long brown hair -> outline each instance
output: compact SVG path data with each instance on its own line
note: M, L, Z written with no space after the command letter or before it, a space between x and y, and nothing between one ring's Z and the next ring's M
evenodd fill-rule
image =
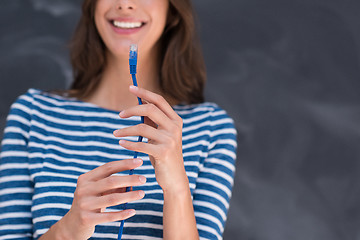
M203 91L206 79L206 73L204 61L198 37L196 33L196 29L193 8L190 0L170 0L167 24L160 40L162 45L160 69L160 86L162 91L170 97L181 103L200 103L204 101ZM71 63L73 68L74 80L68 92L72 96L80 99L85 98L92 94L96 89L100 82L102 74L106 65L105 51L106 47L96 29L94 18L96 0L84 0L82 7L82 15L77 27L70 45L70 49Z

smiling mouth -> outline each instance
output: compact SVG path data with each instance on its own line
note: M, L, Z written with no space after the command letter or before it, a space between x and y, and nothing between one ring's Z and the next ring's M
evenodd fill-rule
M112 20L111 23L114 27L122 29L133 29L140 28L146 24L143 22L127 22Z

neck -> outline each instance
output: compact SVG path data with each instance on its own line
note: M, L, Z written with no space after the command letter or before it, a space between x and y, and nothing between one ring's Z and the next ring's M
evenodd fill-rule
M85 101L95 104L101 107L113 110L118 111L137 105L137 98L129 92L129 86L133 84L129 70L128 56L116 57L109 52L107 52L107 64L104 71L99 85L93 94L84 100ZM161 94L159 83L159 57L154 53L142 55L140 52L138 60L138 72L137 76L139 87L141 87L156 93Z

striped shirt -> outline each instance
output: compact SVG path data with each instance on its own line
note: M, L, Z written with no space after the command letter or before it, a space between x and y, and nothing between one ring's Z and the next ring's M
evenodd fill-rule
M133 152L123 148L118 143L119 139L113 136L113 130L139 124L141 121L139 116L121 120L117 112L71 98L63 97L30 88L27 93L19 97L11 106L3 138L0 165L0 239L37 239L66 214L70 209L79 176L110 161L133 158ZM183 155L185 168L189 181L198 231L201 239L222 239L232 190L236 155L236 132L233 121L217 104L205 102L200 104L172 106L183 120ZM134 174L144 175L148 179L144 185L133 187L133 190L144 190L146 195L143 199L129 203L128 208L136 209L137 214L125 221L122 239L162 239L163 231L163 197L162 190L155 179L155 173L148 156L140 153L139 157L143 159L143 165L135 170ZM96 226L92 239L117 239L120 222L111 222ZM121 211L122 206L107 207L107 211ZM137 137L128 137L124 139L136 141ZM117 174L124 175L130 173L126 171Z

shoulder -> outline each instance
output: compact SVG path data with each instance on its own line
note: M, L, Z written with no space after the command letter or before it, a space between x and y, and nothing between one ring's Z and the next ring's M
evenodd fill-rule
M179 114L179 116L183 118L184 124L187 123L206 122L214 129L224 127L232 128L235 129L234 120L230 117L226 111L217 104L212 102L204 102L204 103L185 105L177 105L173 107L175 111Z
M19 99L24 99L31 100L33 105L36 106L43 106L60 107L75 106L80 105L79 101L78 101L74 98L70 98L66 96L61 96L57 94L47 91L39 90L41 89L30 88L27 92L19 97Z
M34 105L33 106L34 100L34 93L35 89L29 89L27 92L17 97L17 99L13 103L10 108L9 117L11 117L11 115L16 115L24 117L29 120L31 117L31 113L33 109Z
M40 104L49 105L58 105L65 101L65 98L54 94L49 93L39 89L31 88L27 90L27 92L19 96L13 104L13 106L16 105L14 106L22 105L30 109L32 109Z
M5 133L5 137L7 137L7 133L12 134L22 134L27 140L29 130L31 126L31 121L33 120L34 112L36 108L36 104L38 95L41 95L41 91L36 89L31 88L25 93L17 97L17 99L12 104L10 108L9 113L7 117L7 121Z
M13 105L18 106L16 107L22 106L26 108L28 112L42 112L48 114L80 114L84 112L91 111L100 111L95 106L90 103L80 101L73 97L69 97L65 94L61 95L47 91L39 90L41 89L29 88L27 92L19 96Z
M16 101L11 105L9 115L16 115L20 117L24 118L29 121L32 119L37 118L35 119L43 118L46 116L54 116L72 111L74 111L74 113L78 113L84 105L74 99L69 98L45 91L39 89L31 88L23 94L17 97Z
M192 104L184 104L176 105L173 107L176 112L180 115L182 115L185 117L199 115L206 115L210 116L221 115L224 117L230 118L227 114L225 110L215 103L211 102L202 102L204 103Z

